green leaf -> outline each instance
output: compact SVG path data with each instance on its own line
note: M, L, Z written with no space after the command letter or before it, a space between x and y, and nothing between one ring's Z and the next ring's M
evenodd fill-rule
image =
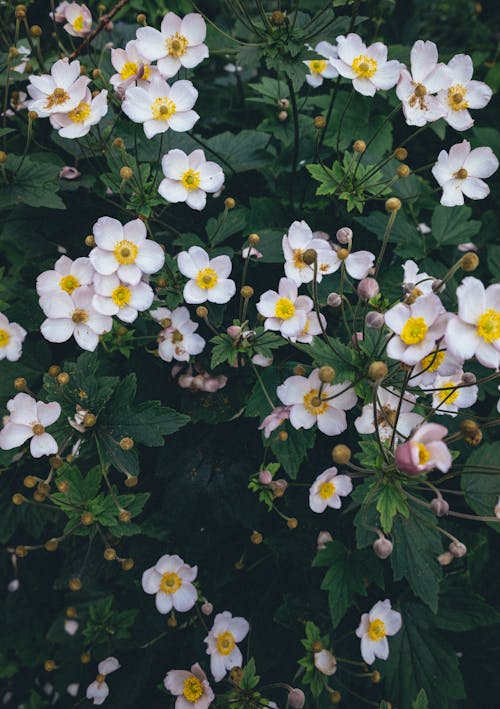
M318 164L308 164L306 167L311 176L321 184L316 191L316 195L329 195L335 192L339 184L332 169Z
M466 580L453 575L446 578L441 591L439 602L439 611L435 618L435 624L438 628L454 632L472 631L481 626L491 626L500 623L500 613L486 602L482 597L472 589Z
M478 233L481 227L481 222L473 220L469 221L472 211L470 207L466 206L458 206L453 208L437 205L434 209L431 222L432 236L440 246L455 245L469 241Z
M207 146L215 151L226 160L235 172L243 172L260 168L267 164L270 156L266 156L265 149L270 138L265 134L252 130L244 130L234 134L230 132L225 132L215 136L206 141ZM226 167L223 163L222 167L225 171ZM216 155L213 159L217 159Z
M405 258L421 258L423 251L423 243L422 236L418 231L414 225L410 224L400 209L389 236L389 243L396 243L395 253ZM370 232L376 235L379 240L382 240L387 225L388 219L387 214L380 212L374 212L366 217L355 217L354 220Z
M212 247L223 242L233 235L243 230L245 226L247 218L246 210L237 208L226 212L222 212L218 219L210 218L207 223L206 228L206 232Z
M254 658L250 658L245 666L244 665L242 676L239 685L242 690L251 690L255 688L259 684L260 678L256 673L256 667Z
M8 155L6 163L7 170L12 173L9 182L0 186L0 209L10 207L14 204L23 204L50 209L66 209L66 205L57 194L59 187L59 175L60 166L38 160L33 156L26 156L23 162L20 156Z
M302 463L305 458L309 449L313 447L316 439L316 428L296 430L287 420L280 426L279 431L286 431L288 435L287 441L281 441L276 432L271 434L270 443L271 449L276 458L281 464L286 472L292 479L296 478Z
M378 490L376 508L380 515L380 521L383 531L388 534L391 531L395 517L399 514L406 518L410 515L407 501L401 488L391 483L380 485Z
M315 337L312 343L307 345L299 343L295 344L296 348L304 352L313 359L314 363L319 367L326 365L332 366L336 373L334 384L348 380L354 380L356 370L354 364L356 357L356 353L353 347L343 344L339 339L329 337L330 347L321 337Z
M412 703L412 709L428 709L429 705L428 702L427 695L424 689L421 689L416 698Z
M219 365L228 362L230 365L234 365L237 361L239 351L235 346L234 340L228 335L223 333L212 338L210 342L214 345L211 354L211 368L214 369Z
M500 475L481 474L480 470L474 472L474 466L487 466L498 469L498 462L500 458L500 442L493 443L483 443L476 449L472 453L467 460L466 468L472 472L461 476L461 487L465 494L465 500L472 510L478 515L492 517L500 495ZM488 522L489 526L500 533L500 524L493 522Z

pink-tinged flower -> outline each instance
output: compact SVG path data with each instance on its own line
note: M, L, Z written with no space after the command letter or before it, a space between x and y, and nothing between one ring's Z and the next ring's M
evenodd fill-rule
M333 250L334 258L333 257L334 271L338 270L343 262L348 273L353 279L360 280L365 278L375 262L375 256L370 252L362 250L357 252L351 252L344 248Z
M403 362L409 365L414 365L425 357L435 348L436 342L443 336L446 329L447 319L445 311L439 298L434 294L418 297L413 304L398 303L385 313L385 322L389 329L393 331L394 335L389 341L387 347L387 353L389 357Z
M444 117L449 125L459 131L467 130L474 125L474 120L471 116L468 109L479 109L485 107L490 101L492 94L492 90L486 83L472 80L474 68L471 56L460 54L453 57L447 66L450 73L449 86L438 92L438 98L445 111Z
M149 594L154 595L157 609L161 614L168 614L173 608L179 612L187 612L195 605L198 594L192 582L196 579L198 568L197 566L192 567L187 564L177 555L163 555L154 566L143 572L142 579L142 586L144 591Z
M494 174L498 168L499 162L490 147L481 147L471 150L470 143L465 140L460 143L453 145L448 154L444 149L439 153L437 161L432 170L433 175L443 190L440 202L445 206L464 205L464 195L472 199L477 200L486 198L491 191L482 178L487 178Z
M420 296L433 293L432 286L435 279L425 272L419 272L419 266L412 260L407 260L403 265L404 274L403 281L403 287L408 295L407 300L411 298L413 300Z
M206 251L199 246L193 246L187 251L183 251L178 256L177 264L180 272L189 279L184 288L183 293L185 301L190 304L199 304L207 301L220 304L227 303L234 295L236 291L236 286L234 281L228 278L233 268L229 256L223 255L210 259Z
M287 234L283 236L282 244L285 260L285 274L299 286L303 283L310 283L314 277L314 266L307 264L303 261L303 256L306 250L311 249L317 251L317 283L321 281L323 276L334 272L336 261L335 255L328 242L320 238L314 238L312 230L304 220L292 222Z
M157 60L158 71L167 78L173 77L181 67L192 69L209 56L208 48L204 43L206 35L206 24L201 14L191 13L180 19L174 12L169 12L164 16L159 31L151 27L139 28L136 33L138 50L147 58L152 61Z
M214 699L215 696L208 682L206 675L198 663L191 666L191 671L183 670L173 670L169 671L164 679L164 687L176 697L175 709L207 709Z
M444 376L450 376L462 369L464 361L463 359L452 354L449 350L437 348L415 365L414 371L410 379L411 385L418 385L423 388L432 386L437 375Z
M59 178L61 179L72 180L77 179L81 177L81 173L75 167L71 166L64 166L59 173Z
M126 43L125 49L119 48L115 48L111 49L111 62L117 73L113 74L110 78L111 85L123 92L126 88L138 81L148 82L154 74L149 62L138 50L136 40L132 40Z
M309 344L313 341L313 337L320 334L324 330L326 330L326 319L320 312L319 319L316 312L312 309L306 313L306 325L304 329L296 339L297 342Z
M402 471L411 475L417 475L437 468L444 473L448 471L452 464L451 454L447 446L442 440L448 434L448 429L440 424L430 423L423 423L409 440L396 448L395 455L396 466Z
M70 63L66 57L54 63L51 68L51 75L45 74L39 76L31 75L27 90L31 98L26 104L29 110L35 111L41 117L47 117L55 113L69 112L76 108L85 97L87 85L91 79L80 74L80 63L77 59Z
M376 603L369 612L362 615L360 624L356 631L357 637L361 639L361 653L365 663L372 664L377 657L383 660L387 660L389 653L389 647L387 637L395 635L402 628L402 619L400 613L392 610L390 600L386 599Z
M65 12L66 8L70 3L64 0L54 9L54 12L49 12L49 17L58 23L66 22Z
M317 542L317 549L318 551L326 548L327 544L333 541L333 537L330 532L326 531L327 530L323 530L318 533Z
M463 360L469 359L474 356L483 366L498 369L500 365L500 284L494 284L486 288L479 279L472 277L466 277L457 289L458 309L458 314L450 320L446 333L445 341L448 349L451 353Z
M287 406L278 406L267 416L264 419L258 428L260 430L264 430L264 437L269 438L272 432L279 427L284 420L288 420L290 416L291 407Z
M287 699L288 704L291 709L302 709L305 705L305 694L301 689L297 688L293 688L289 691Z
M75 620L69 619L65 619L64 624L64 629L67 634L71 636L74 636L78 630L79 626L79 622Z
M475 252L478 252L478 248L474 242L465 242L458 245L457 248L460 252L466 253L471 251Z
M26 393L18 393L15 397L7 402L7 407L9 414L0 433L0 449L9 450L20 446L31 438L30 449L31 455L36 458L46 455L53 455L57 453L58 449L57 443L53 436L46 432L46 428L54 423L59 418L61 411L60 403L54 402L46 403L37 401Z
M158 190L159 194L166 200L171 203L185 202L191 208L200 211L206 206L206 193L215 193L220 190L224 182L224 174L222 168L214 162L207 161L203 150L197 149L188 154L178 149L171 149L162 159L162 169L165 177L160 183Z
M53 293L47 293L40 298L40 305L47 318L42 324L40 329L42 334L47 341L57 343L64 342L74 336L76 342L83 350L94 351L98 345L99 337L112 329L112 318L101 314L96 311L92 303L94 292L92 287L84 286L76 289L71 296L67 292Z
M22 57L19 64L12 66L12 70L18 73L24 73L26 66L30 60L31 50L27 47L22 46L18 46L17 49L19 54L18 57ZM24 99L26 98L26 94L24 94ZM19 61L19 58L16 59Z
M387 61L387 47L379 41L367 47L362 40L360 36L354 33L350 33L346 36L337 36L338 59L333 58L330 60L341 76L352 80L354 89L365 96L374 96L377 90L387 90L395 86L401 74L402 65L396 60Z
M95 272L90 260L86 257L79 257L73 261L68 257L63 255L56 262L53 270L44 271L37 277L36 286L37 292L39 296L64 292L70 295L80 287L84 286L88 286L92 284Z
M85 4L79 4L75 2L67 3L64 9L64 16L66 23L63 28L69 35L77 37L84 37L89 34L92 26L92 14Z
M198 97L198 92L190 81L184 80L176 81L171 87L161 76L154 76L149 83L139 86L128 86L122 106L123 111L134 123L142 123L145 135L150 139L157 134L165 132L170 128L176 132L184 132L192 129L199 118L198 114L192 109Z
M298 296L298 288L294 280L287 278L280 278L278 292L268 290L262 295L256 307L259 313L266 318L264 325L266 330L279 331L283 337L288 338L293 342L306 329L307 315L313 308L313 300L307 296Z
M272 365L273 361L273 357L267 357L259 353L252 355L251 361L256 365L260 367L268 367Z
M246 259L250 254L250 257L254 257L257 259L263 258L263 254L258 250L254 247L244 247L241 254L243 259Z
M363 407L361 416L356 419L354 423L357 431L363 434L373 434L377 428L381 441L389 441L393 435L395 427L396 429L395 441L401 437L405 438L410 435L411 430L423 421L423 416L412 412L417 397L409 392L405 392L401 401L401 393L392 387L383 388L379 387L377 391L377 404L375 417L373 403L368 403Z
M216 683L223 679L227 671L235 667L241 666L243 661L242 654L237 645L240 642L245 638L249 631L249 624L247 620L241 617L233 617L229 611L225 611L216 615L213 626L208 635L204 640L207 645L207 652L210 656L211 671Z
M332 467L327 469L317 477L309 491L309 505L312 511L317 513L321 513L325 511L327 507L335 509L340 509L342 502L341 497L345 497L351 493L353 488L351 478L346 475L338 475L337 467Z
M304 60L303 62L308 68L310 73L306 75L306 80L309 85L315 88L321 86L325 78L329 79L337 77L339 73L329 59L338 59L337 47L325 41L321 41L315 47L314 52L322 57L311 60Z
M16 323L11 323L3 313L0 313L0 361L6 359L13 362L20 359L22 352L22 345L27 334L26 330Z
M61 137L72 139L82 137L89 133L91 127L97 124L106 114L108 109L107 98L107 90L102 90L93 98L90 91L87 87L84 97L75 108L68 112L51 114L50 119L51 124L58 132Z
M199 328L199 323L193 322L186 307L180 307L172 310L162 307L149 312L151 317L159 323L163 328L158 337L159 346L158 350L160 358L168 362L175 361L189 361L190 357L201 353L205 346L205 340L194 332Z
M152 305L154 298L153 290L149 284L141 280L135 286L121 282L116 274L105 276L96 273L94 280L94 287L95 293L92 300L92 304L96 311L103 315L116 316L125 323L135 322L139 312L145 311Z
M464 386L462 371L457 371L451 376L437 376L433 382L431 387L432 391L432 404L435 414L447 414L455 417L461 408L468 408L474 405L477 401L478 387L474 385Z
M109 694L109 688L105 680L107 676L121 667L119 661L114 657L110 657L105 660L101 661L98 666L98 674L95 681L90 684L87 689L86 694L87 699L92 699L94 705L101 705L106 699Z
M429 122L433 122L446 115L446 110L435 95L439 91L448 87L451 80L451 74L443 63L438 63L438 52L436 44L430 41L417 40L413 45L410 56L411 62L411 74L407 69L403 69L396 90L397 96L402 102L404 114L408 125L422 126Z
M327 676L331 676L336 673L337 669L337 661L334 655L329 651L324 649L314 654L314 665L317 670L323 674Z
M308 429L317 423L318 429L327 435L340 435L347 427L347 420L345 411L355 406L357 398L353 388L344 383L332 385L321 383L317 368L308 377L296 376L289 377L284 383L277 388L277 395L283 404L290 407L290 423L297 429L304 428Z

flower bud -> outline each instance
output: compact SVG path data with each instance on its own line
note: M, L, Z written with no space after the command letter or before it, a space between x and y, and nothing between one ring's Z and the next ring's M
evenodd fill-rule
M83 425L86 427L92 427L95 425L96 421L96 416L92 413L90 412L86 414L85 415L83 419Z
M283 122L288 119L288 115L287 111L281 110L277 115L277 117L279 121Z
M104 551L103 555L104 559L108 561L112 561L116 559L116 551L115 549L111 547L107 547Z
M329 701L333 704L338 704L342 701L342 697L341 693L337 690L334 690L329 693Z
M290 104L289 100L286 98L279 98L277 102L277 104L280 108L285 109L285 110L289 108Z
M261 533L257 531L253 531L253 532L250 537L250 540L252 544L256 545L260 545L263 541L263 537Z
M394 457L394 461L397 468L401 471L411 475L417 475L422 472L414 462L412 454L412 443L408 441L396 447Z
M456 558L460 558L466 555L467 551L466 547L463 543L458 540L455 540L450 543L448 548L450 553Z
M83 512L80 518L81 524L85 526L89 526L93 524L95 519L94 515L90 512L88 511L84 511L86 512Z
M374 381L380 381L386 377L388 373L388 368L384 361L375 361L370 364L368 370L368 374L370 378Z
M38 25L32 25L30 28L30 34L32 37L39 38L42 34L42 30L40 26Z
M371 311L367 313L365 319L365 323L368 328L373 329L381 329L384 324L384 318L383 314L375 311Z
M339 465L343 465L347 464L350 460L352 455L351 450L347 445L343 444L338 444L333 447L331 454L333 461Z
M373 683L376 684L380 683L381 679L381 675L379 671L373 671L370 678Z
M270 484L271 488L273 491L275 497L278 498L283 496L288 486L288 482L283 479L273 480Z
M79 178L81 174L75 167L69 166L64 166L59 173L59 179L73 180Z
M304 693L301 689L297 688L293 688L288 695L288 704L290 708L297 709L302 709L305 705L305 697Z
M405 148L401 147L394 149L394 156L397 160L402 161L406 160L407 156L408 156L408 152Z
M381 559L385 559L389 557L392 553L393 549L393 544L390 540L385 537L381 537L374 541L373 545L373 549L376 555Z
M394 212L399 210L402 205L401 200L395 197L390 197L392 198L387 199L385 203L385 207L386 211L390 212Z
M442 566L446 566L448 565L453 561L454 557L449 551L446 551L438 556L437 559L438 563Z
M356 140L353 145L353 148L354 152L359 153L364 153L367 147L365 141L361 140Z
M317 253L315 249L309 248L304 253L302 257L303 262L307 265L312 265L316 262L317 258Z
M136 487L138 483L138 477L136 476L129 476L125 479L124 483L126 487L131 488Z
M195 311L198 318L206 318L208 315L208 309L204 306L198 306Z
M362 298L366 300L371 300L369 299L374 298L380 293L379 285L376 279L371 277L365 277L358 283L357 290L357 294Z
M18 506L22 505L25 501L26 498L20 493L15 493L12 497L12 503L17 506Z
M81 590L83 584L82 583L81 579L78 577L73 577L69 579L68 586L71 591L77 591Z
M7 159L7 155L4 151L0 151L0 164L4 164L5 163Z
M331 676L336 673L337 669L337 661L334 655L329 651L324 649L314 654L314 665L318 671L327 676Z
M244 299L248 299L252 297L254 294L254 289L250 286L247 285L242 287L240 291L241 295Z
M146 16L144 13L140 13L136 15L136 20L138 24L145 26L147 21Z
M313 122L314 127L318 130L323 130L326 126L326 120L324 116L320 115L314 117Z
M329 542L333 541L333 537L328 531L324 530L319 532L317 539L317 549L320 550L324 549Z
M335 377L335 371L333 367L326 365L319 368L318 374L319 378L322 383L326 383L328 384L332 382Z
M471 372L467 372L462 375L462 383L468 386L473 385L475 384L477 380L476 376L472 373Z
M131 558L125 558L121 563L121 567L123 571L130 571L134 566L134 560Z
M132 178L133 176L133 172L131 168L127 166L125 166L120 169L120 173L119 173L122 180L128 180Z
M275 26L280 26L284 24L286 20L286 14L279 10L276 10L272 12L271 17L271 23Z
M335 308L340 307L342 300L341 296L338 294L333 292L328 295L327 299L327 303L330 307Z
M65 494L65 493L69 492L69 487L70 489L69 483L65 480L58 480L56 484L58 491Z
M51 672L55 670L56 668L56 664L53 660L49 659L44 662L44 670L47 672Z
M80 657L80 661L82 664L86 664L90 663L91 659L91 655L89 651L82 653Z
M282 442L284 442L288 440L288 433L285 431L280 431L278 434L278 439Z
M236 207L236 201L231 197L227 197L224 202L224 205L226 209L230 210Z
M59 543L57 539L53 538L46 541L44 545L45 550L51 552L55 551L58 549Z
M263 470L259 472L259 482L263 485L269 485L272 481L272 475L270 471L268 470Z
M482 441L483 435L478 425L475 421L468 419L461 421L459 428L462 434L466 443L473 446L477 446Z
M401 164L397 169L396 173L399 178L405 178L409 176L411 171L409 166L405 164Z
M248 240L251 245L254 246L258 245L260 242L260 238L258 234L254 233L253 233L248 236Z
M293 517L292 517L287 520L287 525L289 529L296 529L298 526L298 522L297 518Z
M461 267L463 271L469 272L473 271L478 267L479 263L479 258L475 252L472 251L467 253L462 257L461 262Z
M448 502L441 497L437 497L431 500L430 507L431 510L436 516L441 517L447 515L449 511L449 506Z
M17 579L12 579L8 584L7 588L9 592L14 592L18 590L20 586L20 584L19 579L15 578Z
M205 601L201 606L201 611L204 615L208 616L212 614L213 610L213 604L207 601Z
M119 441L119 445L122 450L127 451L131 450L134 446L134 440L130 437L124 437Z
M113 140L112 145L113 147L121 150L124 149L125 145L124 140L120 137L118 137Z
M339 243L345 245L350 243L353 237L353 231L348 227L341 227L336 233L336 237Z
M65 372L61 372L61 373L57 375L57 381L60 385L65 386L63 385L69 384L68 383L70 379L69 374Z
M23 377L17 377L14 381L14 389L17 391L25 391L27 387L27 382L25 378Z
M129 523L131 520L132 516L129 510L122 509L119 513L118 518L120 522L125 523Z
M88 235L87 237L86 235L84 242L86 246L90 248L94 248L96 245L96 243L93 235Z

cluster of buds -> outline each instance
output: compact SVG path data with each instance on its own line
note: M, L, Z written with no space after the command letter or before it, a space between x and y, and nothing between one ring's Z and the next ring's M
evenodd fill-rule
M214 393L223 388L227 382L227 377L223 375L214 376L202 370L195 364L195 372L191 366L179 376L178 381L179 386L184 389L189 389L192 391L200 391L210 393ZM174 377L181 369L181 367L173 367L172 374Z

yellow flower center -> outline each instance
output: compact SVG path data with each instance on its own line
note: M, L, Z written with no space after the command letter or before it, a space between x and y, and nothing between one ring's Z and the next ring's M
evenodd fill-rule
M304 250L300 249L295 249L293 252L293 262L295 267L301 270L302 269L306 267L306 265L303 260L303 258Z
M179 575L174 572L168 572L163 574L160 583L160 591L166 594L170 595L175 593L181 588L182 584L182 580Z
M76 123L84 123L90 116L91 112L91 108L89 103L85 101L81 101L78 106L68 113L70 120Z
M466 169L462 167L457 172L453 173L453 177L457 179L465 179L468 177L468 173Z
M303 400L304 406L308 412L315 415L319 415L323 414L327 411L328 407L327 402L323 401L319 398L319 392L317 389L313 389L304 395Z
M175 34L167 38L166 44L168 55L175 58L179 58L183 56L186 52L189 44L188 39L184 36L176 32Z
M421 368L427 372L433 372L437 370L444 360L446 355L445 351L433 351L427 356L421 360Z
M319 496L324 500L328 499L334 495L336 491L336 488L333 482L328 481L321 484L319 488Z
M187 190L192 191L198 189L201 179L200 172L192 169L188 169L181 177L181 182Z
M6 347L8 344L10 340L10 335L7 330L3 329L0 329L0 347Z
M456 383L450 381L443 384L441 390L436 393L440 402L444 402L449 404L453 403L457 399L459 395L459 391L456 387Z
M60 88L56 88L47 98L47 101L45 105L45 109L50 109L54 107L65 103L70 97L68 93L64 89Z
M155 120L160 120L164 121L169 119L176 111L176 106L174 102L166 97L157 97L153 102L151 107L152 115Z
M400 336L403 342L408 345L414 345L423 341L428 331L428 327L423 317L410 317L402 329Z
M469 106L468 102L465 97L467 93L466 87L460 84L455 84L448 89L448 104L453 111L458 111L463 110L468 108Z
M178 343L183 341L183 337L182 333L175 329L172 335L172 340L174 343Z
M74 275L68 274L60 279L59 284L60 288L64 291L71 295L75 289L76 289L80 286L80 282L78 280Z
M291 300L283 297L278 300L275 305L275 316L283 320L288 320L294 315L295 311L295 307Z
M113 302L120 308L124 307L128 305L131 299L131 291L127 286L121 285L114 289L111 295Z
M128 265L134 263L136 258L138 254L138 249L137 245L133 242L128 240L122 240L117 242L113 251L114 256L119 263L123 265Z
M73 312L72 316L72 320L75 324L79 324L84 323L86 322L88 318L88 314L85 310L81 309L75 309Z
M236 647L236 643L233 635L230 631L225 631L218 636L216 641L217 645L217 650L221 655L226 656L230 654L234 649Z
M500 338L500 312L493 309L489 309L480 316L477 322L477 334L484 339L488 344Z
M122 80L126 80L134 76L138 73L138 67L137 63L133 62L126 62L123 66L120 72L120 77Z
M425 444L412 442L412 446L413 445L417 446L418 450L418 461L420 465L425 465L429 461L430 457L430 453Z
M218 281L218 276L215 270L211 268L207 267L208 268L201 269L198 273L196 280L197 285L201 288L207 290L211 289L217 285Z
M82 14L81 14L74 20L73 25L73 27L75 31L81 31L83 28L84 23L84 19Z
M33 435L40 435L44 434L45 430L44 426L39 423L37 423L33 425L32 430Z
M320 75L327 67L328 61L324 59L317 59L309 62L309 67L312 74Z
M373 76L377 71L378 65L376 60L363 54L355 58L352 63L352 68L356 73L360 77L365 78L369 78Z
M188 702L195 703L203 694L203 686L201 682L197 677L191 676L186 679L183 686L183 695Z
M383 639L386 635L386 627L384 622L380 619L376 619L371 621L369 626L368 633L369 638L373 641L379 641Z

